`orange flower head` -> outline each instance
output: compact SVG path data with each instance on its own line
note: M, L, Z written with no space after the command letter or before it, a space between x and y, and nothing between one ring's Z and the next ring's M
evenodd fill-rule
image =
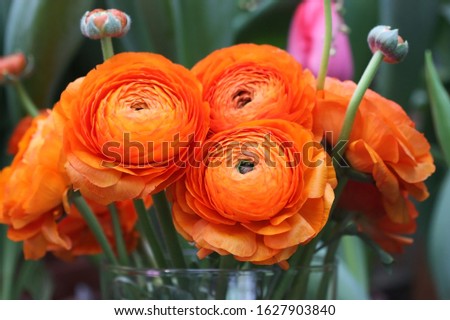
M58 118L58 127L63 132L64 150L67 156L66 169L75 189L79 189L84 196L104 205L116 201L121 201L158 192L180 177L195 145L205 139L209 126L209 105L202 101L200 82L183 66L174 64L160 55L148 53L128 53L115 55L83 77L70 84L62 94L59 104L54 108Z
M0 180L0 222L9 225L8 236L12 241L24 241L24 253L26 259L38 259L44 255L49 244L66 248L70 248L70 240L58 233L56 221L63 213L62 202L63 195L69 184L68 178L64 172L64 161L62 153L62 143L55 131L54 118L50 110L35 118L19 143L19 149L10 167L3 169Z
M312 129L312 111L315 101L314 79L311 73L302 69L301 65L290 55L285 51L269 45L240 44L215 51L199 62L192 69L193 73L199 78L204 87L203 98L210 103L211 111L211 131L216 132L229 129L240 123L260 119L283 119L296 122L308 129Z
M314 142L312 133L301 126L284 120L258 120L250 122L243 123L232 129L216 133L207 140L200 151L196 152L195 160L187 170L186 176L169 188L173 201L173 220L178 231L189 241L193 241L199 249L198 256L201 258L215 251L222 255L233 255L237 260L248 261L258 264L271 264L278 263L284 268L288 267L286 260L293 254L298 246L306 243L316 236L326 223L334 196L333 189L336 183L334 169L328 161L327 155L319 143Z
M404 250L404 246L412 244L413 240L410 236L416 231L416 219L418 215L413 203L408 199L407 192L403 192L403 196L406 203L407 211L409 222L405 223L397 223L392 221L387 214L383 206L382 195L375 185L371 184L354 181L349 181L345 187L344 191L337 206L355 214L355 222L359 232L367 235L381 247L386 251L392 253L402 253Z
M414 124L401 107L392 101L386 99L369 89L365 95L358 110L345 154L346 159L354 169L372 175L377 188L381 195L381 200L384 210L391 221L400 224L410 223L411 218L409 205L405 193L413 196L416 200L423 201L428 197L428 192L424 182L435 170L429 144L424 135L417 131ZM330 141L334 146L340 132L348 103L356 87L355 83L349 81L343 82L329 78L326 83L322 98L319 98L315 112L315 125L325 132Z

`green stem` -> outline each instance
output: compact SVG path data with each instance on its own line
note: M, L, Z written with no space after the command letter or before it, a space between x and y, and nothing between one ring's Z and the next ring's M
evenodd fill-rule
M100 39L103 57L104 61L105 61L113 56L114 54L113 46L111 37L105 37Z
M25 110L30 116L34 117L38 116L39 112L38 108L35 105L28 94L22 83L19 80L14 82L14 86Z
M292 270L283 271L281 276L272 295L268 299L275 300L279 300L283 299L288 289L292 284L295 277L295 268L297 267L301 260L305 247L299 247L296 252L289 260L290 267L294 269Z
M134 199L133 201L135 209L138 215L138 226L140 229L140 233L142 237L146 239L149 245L152 252L153 258L157 268L166 268L167 266L165 258L163 253L161 249L161 246L156 237L153 229L149 219L149 214L145 207L144 201L141 199Z
M118 262L107 238L98 220L94 214L85 200L77 190L72 193L71 201L75 206L84 219L87 224L93 233L96 239L100 245L109 263L114 265L118 265Z
M186 268L186 266L180 244L178 240L177 233L173 223L170 208L164 191L162 191L152 196L154 205L155 206L159 222L160 222L164 236L166 240L167 245L170 257L174 267L177 268Z
M306 299L306 295L308 290L309 277L311 272L310 268L311 264L315 251L316 246L320 239L322 232L318 235L309 242L302 253L298 266L297 274L293 282L293 287L291 287L287 296L287 299Z
M329 287L330 280L333 275L331 271L326 270L327 267L335 262L335 258L337 250L339 246L340 240L344 232L343 228L348 224L348 219L352 218L348 214L347 218L342 221L337 223L334 228L335 231L335 235L332 235L330 241L327 242L328 244L327 250L323 265L325 269L321 279L317 293L316 299L326 299ZM342 175L339 180L337 188L335 190L335 199L330 210L330 215L334 212L335 208L338 203L341 196L350 178L346 175Z
M219 275L215 299L218 300L225 300L227 295L228 287L228 272L234 268L236 266L237 262L232 255L228 255L224 256L221 256L220 259L219 269L220 274Z
M1 300L7 300L12 299L13 288L13 284L15 280L14 276L17 270L17 268L19 257L21 251L21 247L20 243L14 242L9 240L5 238L3 242L4 246L2 247L3 255L2 275Z
M328 272L327 267L335 263L335 259L336 253L340 243L340 238L335 241L331 242L327 249L327 252L323 264L325 269L321 279L317 293L316 299L323 300L327 299L327 293L328 295L330 281L333 275L332 271Z
M324 0L325 25L325 35L321 61L317 82L317 90L323 90L328 67L331 48L332 36L332 17L331 4L331 0Z
M354 218L354 214L347 212L345 214L344 218L338 221L336 225L332 230L326 240L323 241L321 245L316 248L316 252L317 252L327 247L332 243L340 240L343 236L348 235L356 235L357 229L355 225L350 223Z
M331 278L334 276L334 269L332 268L328 271L328 267L333 265L335 262L336 253L340 243L342 236L346 234L346 229L349 223L352 219L352 214L348 214L344 219L337 221L333 228L334 234L325 242L328 243L327 251L323 262L324 270L315 299L327 299L327 295L329 291L329 286ZM348 180L348 178L344 176L344 180L339 182L339 185L345 186ZM341 194L342 193L337 190L335 202L339 201ZM343 191L343 187L339 190Z
M219 269L224 270L230 270L235 268L237 264L237 262L232 255L223 255L225 256L220 256Z
M383 60L384 57L381 51L376 51L373 55L360 80L355 91L354 92L349 103L345 116L342 129L341 130L338 141L348 141L353 125L356 114L360 103L365 93L372 81ZM347 146L348 145L344 145L342 149L341 147L338 152L341 157L344 153Z
M158 268L158 264L154 256L154 254L148 242L144 237L142 232L140 232L141 235L138 249L139 250L134 252L136 255L141 256L142 266L144 265L144 262L148 268Z
M385 251L377 244L366 234L361 232L358 232L353 234L357 236L367 244L376 254L380 260L385 266L389 266L390 265L394 262L394 258L388 253Z
M107 206L111 215L116 246L119 258L119 263L120 261L121 265L128 266L130 265L130 263L123 235L118 212L116 205L112 203Z

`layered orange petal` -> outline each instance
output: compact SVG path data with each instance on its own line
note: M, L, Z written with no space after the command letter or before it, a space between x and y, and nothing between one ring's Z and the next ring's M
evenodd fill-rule
M395 226L401 232L410 231L415 222L415 208L409 199L409 195L422 202L428 197L428 192L424 182L435 170L429 144L423 135L417 131L413 122L400 106L370 90L365 93L358 109L345 155L348 162L354 169L372 175L375 185L359 186L362 191L375 193L375 200L371 194L365 204L356 206L358 211L363 213L365 218L358 221L366 219L375 225L370 234L379 242L395 251L399 251L399 246L410 242L394 232L389 233L385 232L387 226ZM341 129L347 107L356 86L353 82L347 81L341 82L335 79L327 78L325 89L318 97L317 107L314 111L316 130L325 132L326 140L335 146ZM348 210L354 208L349 201L343 201L340 206ZM353 201L357 202L368 197L358 192L358 196L353 196ZM373 213L373 207L377 207L377 212ZM352 191L357 189L353 186Z
M174 202L172 213L176 228L188 241L193 241L199 249L198 256L202 258L212 252L216 252L222 255L231 254L238 260L264 264L279 263L282 267L287 267L286 261L295 251L298 246L309 241L322 229L327 220L334 196L332 189L336 183L335 174L322 147L314 141L314 134L297 124L283 120L259 120L240 124L234 128L216 133L207 140L202 148L195 154L196 164L188 168L186 175L169 189Z
M29 259L38 259L44 255L49 246L60 247L68 250L71 244L70 239L59 233L57 227L57 221L63 215L62 202L63 196L70 183L63 167L64 159L62 152L62 140L56 131L54 115L49 111L45 111L32 121L29 128L25 131L18 145L18 150L11 166L3 170L0 180L0 220L9 225L8 237L15 241L23 241L25 257Z
M140 197L158 192L182 176L184 167L191 157L193 148L205 139L209 126L209 105L202 101L201 83L183 66L174 64L162 56L148 53L125 53L116 55L67 87L55 109L58 126L64 137L64 150L67 155L67 170L75 189L79 189L84 196L105 205L114 201L120 201Z
M400 106L368 89L360 105L350 139L350 145L345 156L350 160L350 164L359 170L370 173L373 167L374 162L383 162L387 169L395 176L402 188L407 188L410 184L421 183L434 172L435 168L430 151L430 145L423 135L416 130L412 121ZM348 81L342 82L329 78L327 80L323 98L319 99L315 113L316 124L319 130L331 132L336 140L340 130L348 103L356 87L355 83ZM358 147L351 146L358 141Z
M285 51L269 45L240 44L215 51L196 64L192 69L193 73L200 79L204 87L203 98L211 104L211 131L217 132L231 128L241 123L259 119L283 119L296 122L308 129L312 129L312 109L314 105L314 80L312 74L308 71L303 70L301 65Z
M402 195L406 204L406 210L408 217L408 222L397 223L393 221L385 210L382 199L383 196L376 186L370 184L353 181L349 181L345 188L338 204L339 207L344 208L356 214L356 223L360 231L366 234L381 246L385 250L392 253L402 253L404 246L412 243L413 239L409 236L414 233L416 229L416 219L418 215L411 201L406 198L404 194Z

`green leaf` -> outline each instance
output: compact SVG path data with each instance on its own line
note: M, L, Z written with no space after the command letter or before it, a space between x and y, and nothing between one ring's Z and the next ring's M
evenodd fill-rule
M124 37L114 41L119 45L118 50L137 51L149 51L159 53L174 61L190 67L196 63L214 50L231 45L236 42L243 42L270 43L284 47L292 13L298 0L286 0L282 1L272 0L194 0L190 1L180 0L157 0L149 1L133 0L127 1L107 0L108 6L117 8L126 12L132 19L131 31Z
M356 81L360 79L366 67L372 56L372 54L367 45L367 36L369 32L378 22L378 0L345 0L344 13L343 17L350 30L349 35L352 50L354 69L354 78Z
M3 241L1 254L2 254L1 280L0 295L0 299L10 299L12 298L14 282L15 281L14 277L22 251L21 243L14 242L4 237Z
M441 148L446 159L447 164L450 165L450 98L440 80L437 72L432 60L432 56L430 51L427 51L425 55L426 66L425 71L426 80L431 103L431 109L433 117L435 129Z
M439 17L439 21L438 30L436 35L436 39L433 44L431 48L433 53L434 59L439 62L440 67L439 69L439 73L441 80L445 83L450 80L450 41L447 40L450 38L450 21L443 17ZM450 6L448 6L448 10L450 13Z
M169 0L155 0L151 1L133 0L126 1L114 0L107 0L108 8L115 8L126 12L130 17L132 21L130 30L127 35L119 39L115 39L115 43L119 44L116 51L141 51L158 53L163 55L169 59L174 60L176 56L174 37L174 27L172 21L172 16Z
M450 206L450 174L447 174L437 200L435 209L433 213L430 230L429 253L429 260L433 278L434 278L439 298L444 299L450 299L450 251L448 246L450 242L450 234L449 230L450 224L450 212L448 209Z
M299 3L299 0L287 0L283 1L271 0L263 0L259 1L241 1L240 10L234 19L233 26L235 34L235 42L241 43L246 42L265 44L270 44L282 48L286 48L289 29L294 12ZM255 4L246 9L246 3Z
M2 115L0 118L0 168L1 168L10 163L10 158L6 154L6 147L8 140L9 136L9 132L11 129L11 125L10 116L7 108L6 107L6 91L4 86L0 86L0 111ZM5 0L0 2L0 53L3 53L3 48L4 30L8 16L9 8L12 0Z
M0 224L0 248L4 248L6 242L7 236L7 225ZM0 254L0 274L1 274L3 267L3 256L4 255ZM1 284L1 280L0 282Z
M446 19L449 24L450 22L450 5L448 4L444 4L442 5L441 6L441 10L442 16Z
M89 0L64 1L42 0L17 0L12 2L5 31L5 53L21 51L33 57L35 66L33 75L25 81L25 85L36 105L42 108L50 107L53 102L51 98L54 89L61 76L76 52L83 38L79 30L79 21L84 12L91 8L93 1ZM20 117L15 97L9 97L9 107L15 119ZM14 96L10 90L9 95Z
M381 67L377 78L375 87L380 94L387 98L395 101L407 109L410 103L411 95L415 89L422 86L422 75L416 70L420 70L424 64L423 52L430 47L436 33L440 0L398 0L394 1L390 0L379 0L379 9L380 23L394 28L399 29L399 34L410 44L410 50L404 61L398 64L392 65L384 63Z
M48 272L43 261L37 261L27 260L22 263L20 267L16 272L17 277L15 278L13 299L20 299L24 293L30 294L32 299L39 300L47 300L51 298L54 290L54 285L49 272Z
M237 1L209 0L197 0L193 1L175 0L169 0L172 16L172 22L175 28L175 41L177 53L177 61L187 67L191 67L201 59L210 53L214 50L233 44L234 35L232 29L232 21L235 14L239 9Z
M133 0L129 1L107 0L108 5L124 11L131 16L132 22L130 31L125 37L118 40L124 50L141 51L149 51L159 53L174 61L190 67L215 49L231 45L233 43L234 35L232 25L233 18L239 10L238 1L208 0L195 0L191 1L179 0L157 0L149 1Z
M0 52L3 52L4 30L8 16L9 10L11 4L11 0L2 0L4 1L0 1Z

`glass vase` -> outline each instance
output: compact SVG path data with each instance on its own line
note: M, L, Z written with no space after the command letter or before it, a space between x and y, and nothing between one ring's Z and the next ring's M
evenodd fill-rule
M317 260L313 260L312 264L308 266L301 266L293 267L288 270L283 270L277 273L272 280L272 286L268 295L270 299L281 300L335 300L337 293L337 263L324 264L320 264Z
M101 277L102 298L106 299L157 300L269 300L299 300L336 299L337 275L337 269L336 264L320 265L313 262L311 266L301 266L287 270L281 270L277 268L267 269L235 270L207 269L143 269L106 265L102 266Z
M179 300L254 300L265 299L274 276L274 271L267 269L244 270L198 269L140 269L107 265L102 267L101 278L101 286L103 299L124 299Z

